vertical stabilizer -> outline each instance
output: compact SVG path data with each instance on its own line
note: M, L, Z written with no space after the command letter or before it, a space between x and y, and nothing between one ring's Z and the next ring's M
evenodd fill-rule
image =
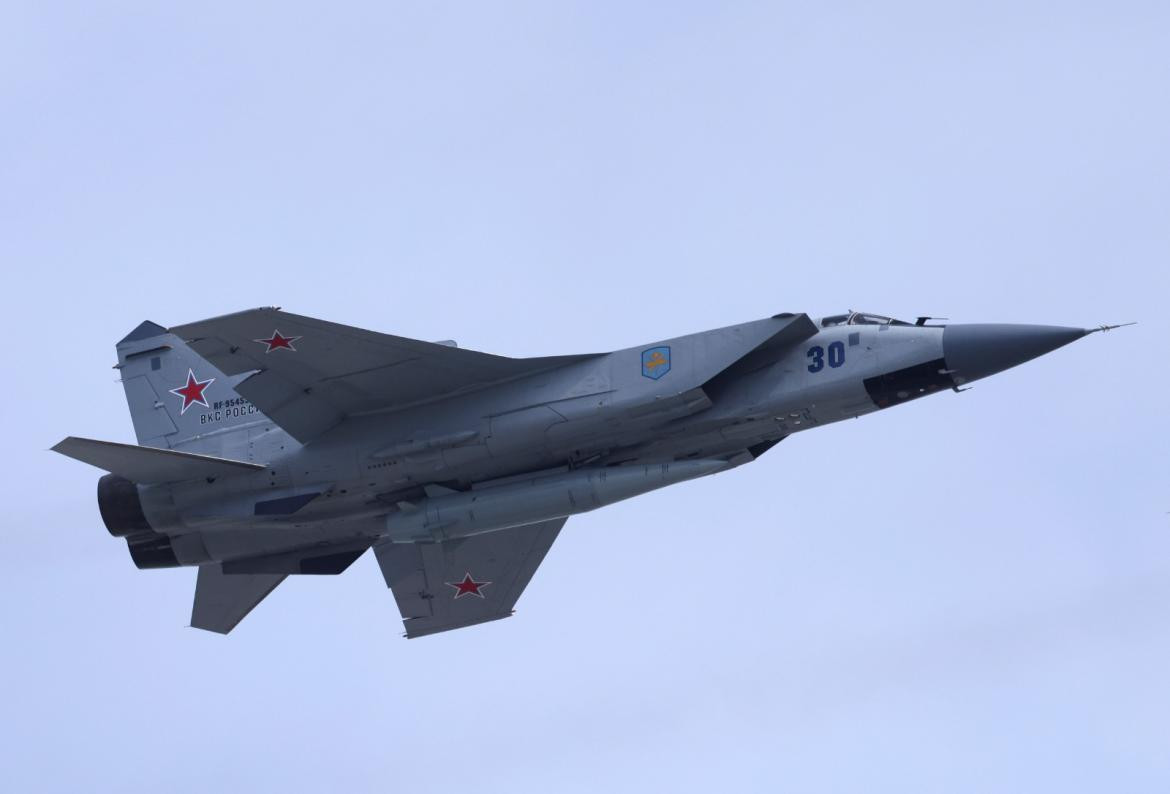
M190 626L226 635L258 604L286 578L286 574L224 574L220 565L212 564L199 567L195 595Z
M117 344L118 365L137 439L140 445L161 448L183 448L193 451L239 457L241 444L237 434L236 444L225 444L223 432L266 421L266 417L234 390L234 385L249 375L226 376L193 351L177 337L155 323L147 321L142 323Z

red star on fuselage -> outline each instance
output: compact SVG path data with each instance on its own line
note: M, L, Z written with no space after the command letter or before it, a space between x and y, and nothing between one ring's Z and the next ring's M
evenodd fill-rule
M302 338L301 336L286 337L280 334L279 330L274 329L273 333L268 339L255 339L253 341L267 345L265 352L267 354L277 350L287 350L297 352L292 343Z
M170 392L182 398L183 402L181 409L181 416L192 404L198 404L204 407L209 407L205 397L204 392L208 385L216 379L214 377L200 382L194 375L193 370L189 369L187 381L184 386L170 390Z
M467 595L473 595L482 599L486 597L481 593L481 588L493 583L486 581L475 581L468 571L462 581L457 583L447 582L447 585L455 588L454 600Z

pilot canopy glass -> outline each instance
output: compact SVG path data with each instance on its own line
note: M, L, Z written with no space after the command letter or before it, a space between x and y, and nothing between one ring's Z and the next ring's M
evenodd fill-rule
M851 312L844 314L834 315L823 318L821 323L822 327L827 327L843 325L891 325L910 326L911 323L880 315L862 312Z

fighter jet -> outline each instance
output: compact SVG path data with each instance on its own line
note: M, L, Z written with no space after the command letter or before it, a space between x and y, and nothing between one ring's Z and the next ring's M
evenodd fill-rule
M677 483L726 471L755 460L790 435L953 389L1035 358L1101 329L1032 325L910 323L875 314L851 312L820 318L790 313L600 354L510 358L365 330L262 307L172 328L145 321L117 343L117 364L139 445L67 437L52 449L108 472L97 483L98 507L108 531L126 542L138 568L198 567L191 626L226 634L289 575L340 574L371 547L411 638L507 617L569 517Z

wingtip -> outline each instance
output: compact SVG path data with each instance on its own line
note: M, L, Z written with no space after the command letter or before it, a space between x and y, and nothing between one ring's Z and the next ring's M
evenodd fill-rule
M60 454L69 454L64 451L70 443L76 441L76 437L68 436L59 441L47 450L45 451L51 451Z

